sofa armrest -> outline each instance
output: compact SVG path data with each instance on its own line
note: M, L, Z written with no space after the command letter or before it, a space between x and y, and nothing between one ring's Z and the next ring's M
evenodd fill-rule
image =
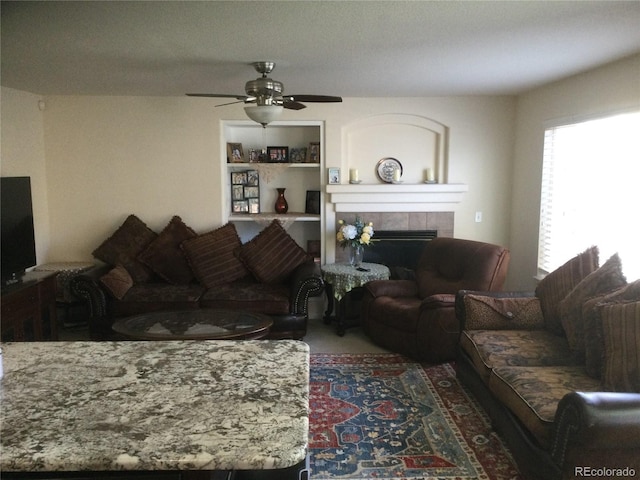
M411 280L374 280L366 283L365 287L374 299L383 296L396 297L418 297L418 288L416 282Z
M104 290L99 281L101 277L109 271L112 267L105 265L100 265L92 268L74 277L70 280L70 288L73 294L82 299L86 304L91 318L101 318L107 315L107 295Z
M568 451L578 451L583 452L601 450L617 451L616 454L619 459L619 451L626 452L637 462L640 456L640 393L588 392L571 392L563 397L559 403L555 418L555 427L552 448L553 459L559 465L564 465Z
M324 291L324 283L319 265L313 262L307 262L298 266L291 275L289 284L290 290L290 313L308 315L308 298L311 296L320 296Z
M484 297L488 299L509 300L510 311L502 312L495 312L497 317L495 324L495 329L506 329L531 328L531 309L527 309L528 317L522 319L524 323L520 325L518 313L523 312L524 307L536 298L535 293L527 291L497 292L485 291L461 290L457 292L455 300L455 310L456 318L459 324L459 330L471 329L475 328L468 315L465 299L466 295L474 295ZM485 318L483 322L482 329L491 329L491 322L487 322ZM538 322L541 326L543 321L541 309L539 315Z

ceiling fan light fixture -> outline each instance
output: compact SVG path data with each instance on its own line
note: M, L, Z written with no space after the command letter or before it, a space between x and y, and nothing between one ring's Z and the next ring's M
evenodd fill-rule
M283 109L283 106L277 105L257 105L255 106L248 106L244 108L246 115L252 120L260 124L264 127L268 124L278 119L282 113Z

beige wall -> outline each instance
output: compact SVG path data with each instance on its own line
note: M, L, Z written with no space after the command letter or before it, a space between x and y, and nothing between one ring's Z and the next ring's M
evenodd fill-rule
M560 81L520 96L518 100L515 160L514 167L510 245L512 256L508 285L513 289L526 290L535 288L534 276L536 272L539 213L539 203L544 129L548 123L560 120L577 121L590 116L596 116L631 109L640 109L640 54L595 70ZM594 218L594 229L598 221Z
M50 243L50 222L48 204L48 191L46 173L43 125L43 113L39 104L42 97L21 91L2 88L0 95L1 144L0 155L0 175L5 176L27 176L31 177L32 196L36 242L36 255L38 263L43 263L47 260Z
M220 122L224 119L245 119L241 106L214 108L215 101L182 97L128 97L54 96L46 98L44 116L44 137L50 229L50 247L45 258L39 258L39 262L90 259L92 250L131 213L138 214L152 229L161 229L174 213L199 232L221 225L220 190L221 182L219 165L221 148ZM450 130L449 181L469 184L469 190L456 215L456 235L463 237L480 239L505 244L508 238L509 186L515 103L512 97L462 97L458 98L384 99L347 99L340 105L312 105L300 112L287 112L284 119L325 120L326 166L339 166L347 175L348 167L341 157L342 127L370 115L385 113L404 113L424 116L445 124ZM475 210L484 211L484 222L478 225L473 219ZM416 147L416 158L401 159L406 166L419 161L421 153ZM22 93L5 89L4 95L19 97ZM333 241L333 234L328 232L325 240ZM371 160L370 168L374 170L377 158Z

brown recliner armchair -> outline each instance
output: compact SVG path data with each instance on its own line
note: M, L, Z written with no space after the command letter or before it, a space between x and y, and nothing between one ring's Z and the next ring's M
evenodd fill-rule
M377 344L392 351L404 354L418 361L439 362L453 360L456 356L459 337L459 329L455 314L455 295L459 290L466 289L486 291L498 291L502 289L507 273L510 256L509 250L501 246L470 240L439 237L426 244L415 270L415 280L377 280L367 283L364 288L361 315L361 325L365 333Z

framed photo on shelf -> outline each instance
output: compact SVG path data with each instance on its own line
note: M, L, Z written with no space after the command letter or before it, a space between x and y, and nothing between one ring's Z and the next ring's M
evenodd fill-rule
M260 213L260 207L259 174L258 170L246 170L244 171L237 171L231 172L231 183L230 187L231 195L231 209L233 214L239 214Z
M249 170L245 173L247 173L247 177L246 184L249 186L259 186L259 172L256 170Z
M249 163L258 163L260 160L259 155L260 157L260 150L254 149L249 149L249 155L248 157Z
M244 198L248 199L251 198L259 198L259 187L255 186L244 186Z
M260 213L260 209L259 198L250 198L248 199L248 203L249 213L252 214L256 214Z
M244 198L244 188L246 188L242 185L238 184L239 185L232 185L232 200L243 200Z
M290 151L290 162L293 163L306 163L307 149L308 148L304 147L302 148L292 148Z
M320 142L311 142L307 151L306 163L320 163Z
M233 212L236 213L248 213L249 211L249 205L248 200L239 200L237 201L233 201Z
M328 184L340 184L340 169L331 167L332 168L328 168Z
M309 189L306 193L306 198L305 213L310 214L320 214L320 191L309 191Z
M232 172L231 175L231 183L234 185L246 185L248 176L247 175L247 171L242 171L240 172Z
M227 143L227 163L240 163L244 162L244 157L242 145L241 143Z
M289 163L289 148L285 146L267 146L267 155L269 163Z

